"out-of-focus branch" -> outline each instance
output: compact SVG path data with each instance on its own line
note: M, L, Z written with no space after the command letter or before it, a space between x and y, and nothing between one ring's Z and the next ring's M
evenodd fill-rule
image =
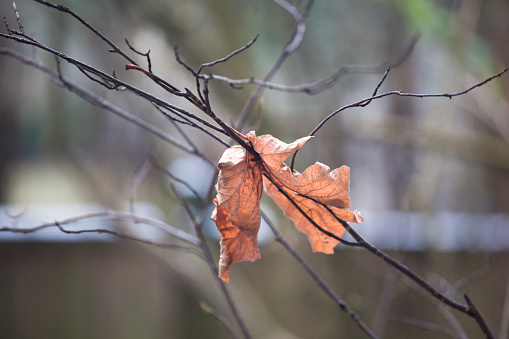
M392 313L388 315L389 319L402 323L416 327L421 329L439 334L452 338L458 338L458 335L453 331L447 328L428 322L418 319L402 315Z
M32 233L43 229L57 226L60 228L64 225L75 223L79 221L95 219L101 218L109 220L120 220L132 222L136 224L143 224L157 228L174 237L195 246L199 246L200 242L198 238L159 220L141 216L128 212L109 210L105 211L93 212L53 222L40 224L40 225L30 228L23 228L4 226L0 228L0 232L23 233ZM106 233L129 239L152 244L156 244L122 233L105 229L100 229L88 230L67 231L66 233ZM170 246L174 247L174 245L166 245L158 243L161 246Z
M314 0L309 0L303 10L301 11L296 7L285 0L273 0L291 14L293 15L296 20L296 24L289 39L285 45L281 54L263 79L264 82L269 82L287 58L301 43L306 29L305 21L314 2ZM254 106L262 94L265 88L260 86L253 92L251 94L248 100L241 111L235 125L236 130L240 130L245 123Z
M468 315L476 320L482 330L486 335L487 338L493 338L483 317L469 298L465 295L466 305L458 302L439 291L416 273L401 263L382 251L365 239L350 226L349 223L341 219L325 204L315 199L302 195L304 197L315 202L325 208L329 214L339 222L354 239L356 242L351 244L357 246L362 247L368 251L381 259L414 282L426 291L432 296L441 302L459 311ZM281 188L280 184L270 177L266 175L265 177L270 180L289 201L305 218L309 218L292 198ZM323 233L338 241L343 242L344 240L331 232L327 232L314 221L308 220L312 225Z
M37 60L27 57L20 53L7 48L0 48L0 54L8 56L20 61L25 64L35 68L41 71L45 74L58 86L64 87L93 105L103 108L120 117L146 130L161 139L171 144L177 148L185 152L197 155L204 158L202 154L197 150L183 144L179 141L156 127L106 100L87 89L65 78L60 74L50 69Z
M205 256L205 260L214 276L214 277L234 316L242 332L245 339L251 338L250 333L227 287L225 282L219 278L219 271L211 251L206 241L206 239L201 226L203 220L204 208L202 208L197 217L195 217L187 201L183 199L174 184L172 183L170 187L182 206L192 224L200 242L200 246Z
M205 312L211 315L219 321L225 328L232 339L236 339L237 337L230 324L228 320L224 316L204 302L201 302L200 305L201 309Z
M176 114L182 114L211 129L229 136L235 134L232 132L227 132L223 125L219 128L191 113L183 109L156 97L132 85L122 81L117 78L78 60L53 49L21 33L16 34L11 30L8 34L0 33L0 37L12 40L24 44L30 45L50 53L66 61L75 66L83 73L92 80L100 84L109 89L125 89L147 100L173 112ZM174 94L179 93L183 93L176 90ZM190 96L189 95L185 97L189 100ZM142 67L136 66L140 69Z
M234 88L240 88L239 86L251 84L263 87L269 89L295 93L305 93L311 95L317 94L332 87L344 76L350 74L376 74L385 72L389 68L394 68L402 64L411 54L420 36L419 32L413 37L405 50L399 55L389 60L377 65L345 65L333 74L319 80L309 83L298 85L284 85L253 78L243 79L232 79L224 76L213 74L201 76L205 78L222 81L230 85Z

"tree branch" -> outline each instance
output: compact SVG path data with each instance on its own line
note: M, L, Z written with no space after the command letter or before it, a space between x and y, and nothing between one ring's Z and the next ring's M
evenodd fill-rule
M451 99L454 97L460 96L466 94L471 91L488 83L496 78L500 77L504 74L509 71L509 66L499 72L459 92L447 93L430 94L408 93L400 91L391 91L376 95L373 95L369 97L353 103L344 106L338 109L330 114L317 125L309 134L309 137L313 135L329 120L335 116L339 113L347 109L355 107L364 107L368 104L375 100L390 96L412 97L421 98L447 98Z
M283 237L265 213L261 212L262 216L267 223L269 227L275 235L278 242L282 244L285 248L305 270L322 290L338 305L341 310L348 314L353 322L370 338L378 338L371 330L348 305L345 301L342 300L312 268L305 261L297 252Z
M138 224L144 224L155 227L176 238L198 247L200 243L198 238L172 226L161 221L141 216L128 212L109 210L106 211L94 212L81 215L53 222L40 224L39 226L28 228L20 228L4 226L0 228L0 232L23 233L32 233L47 228L75 223L79 221L100 218L104 218L112 220L118 220L129 221ZM107 233L115 235L119 232L101 229L99 230L89 230L71 231L74 232L79 232L83 233L87 232L102 233ZM129 239L134 240L138 240L134 237Z
M15 51L5 48L0 47L0 54L8 56L18 60L27 65L35 68L41 71L48 76L50 80L54 82L58 86L67 88L71 92L77 95L93 105L105 109L127 121L128 121L146 130L164 141L185 152L197 155L205 159L203 155L197 150L183 144L179 141L161 130L115 105L85 88L67 79L43 65L40 61L29 58Z
M294 6L285 0L273 0L291 14L293 15L296 20L296 24L290 37L276 61L263 79L264 83L270 81L286 59L301 43L305 32L305 21L314 2L314 0L309 0L305 6L304 10L300 11ZM253 92L252 92L248 100L241 111L237 120L234 126L238 131L242 128L256 102L264 91L264 87L259 87Z
M186 200L181 197L178 191L173 183L170 186L173 192L179 201L191 222L200 242L200 246L205 256L205 260L214 276L214 278L219 286L221 291L227 302L242 332L245 339L250 339L251 336L247 327L227 287L225 282L220 279L218 275L219 272L211 251L207 244L201 225L203 218L204 209L202 208L198 217L196 218L192 212L190 207Z

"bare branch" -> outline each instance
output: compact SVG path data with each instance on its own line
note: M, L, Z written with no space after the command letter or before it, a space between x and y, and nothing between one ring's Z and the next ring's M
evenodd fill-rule
M174 181L185 186L186 188L190 190L192 194L196 197L197 200L201 202L201 198L199 193L187 182L183 180L178 178L174 175L167 169L157 162L154 161L155 160L154 158L153 162L154 167L164 174L171 178Z
M509 67L507 67L482 81L475 84L464 90L458 92L450 93L428 94L408 93L400 91L391 91L369 97L353 103L344 106L331 113L310 132L310 136L314 135L326 122L339 113L349 108L358 107L364 107L366 103L370 103L374 100L380 99L389 96L415 97L418 98L438 98L443 97L451 99L454 97L459 96L466 94L471 91L488 83L496 78L500 77L508 71L509 71Z
M305 31L305 20L315 0L309 0L304 10L300 11L294 6L289 3L285 0L274 0L277 3L290 13L296 18L296 24L290 37L276 61L263 79L264 83L270 81L290 54L299 46L302 41ZM254 106L264 91L264 87L258 87L250 96L239 115L239 116L235 124L235 129L240 130L243 126Z
M164 249L172 249L185 251L193 254L203 259L203 255L199 252L192 248L182 246L173 244L165 243L142 239L123 232L109 230L107 229L97 229L75 230L71 230L65 229L55 220L55 225L58 229L64 233L69 234L81 234L88 233L107 234L115 236L122 239L131 240L140 243Z
M102 80L94 80L109 89L122 87L141 97L159 105L160 106L172 111L178 112L207 126L211 126L208 122L187 111L158 98L129 84L124 82L97 69L73 58L52 49L44 45L33 39L30 39L26 36L17 36L9 34L0 33L0 37L13 40L22 43L27 44L46 51L58 57L67 61L71 64L77 67L80 71L93 74ZM225 123L214 114L210 113L212 118L222 127L221 133L231 136L242 145L243 142ZM177 95L177 93L189 100L199 107L199 102L193 102L193 100L188 92L181 92L175 88L175 92L171 94ZM135 65L131 65L131 68L141 69L141 67ZM111 83L115 85L107 85ZM165 83L169 86L172 85Z
M134 206L136 201L137 189L139 185L145 178L151 169L153 164L153 156L149 153L143 160L143 161L138 167L132 178L130 188L129 200L130 212L134 214L135 210Z
M68 8L64 6L58 4L54 4L49 2L45 0L34 0L34 1L47 6L51 8L57 9L59 11L70 14L72 16L76 19L88 29L108 44L113 50L115 52L119 54L129 61L129 62L133 64L137 64L133 59L124 52L109 39L101 33L86 21L74 12Z
M483 318L478 311L470 306L459 303L443 294L432 286L425 280L407 267L379 249L366 240L351 227L348 223L341 219L325 204L315 199L302 195L302 196L315 202L325 208L329 214L337 220L356 241L355 246L359 246L364 248L381 259L416 283L431 295L445 304L474 318L482 328L484 322ZM265 175L278 189L299 211L304 217L309 218L308 220L312 225L323 233L338 241L342 242L341 238L334 234L325 230L310 219L302 209L298 205L281 187L276 181L269 176Z
M459 294L459 289L460 289L469 284L486 276L490 271L492 267L492 259L489 255L483 267L477 271L476 271L469 275L459 280L454 284L454 288L457 294L458 292Z
M143 53L134 48L129 42L127 38L125 38L125 41L128 46L132 51L141 56L143 56L146 58L147 62L148 71L151 73L152 73L152 65L150 55L151 50L149 50L145 53Z
M17 9L15 1L14 0L13 5L12 3L15 12L16 18L18 24L18 28L21 33L24 34L24 30L21 19L18 9Z
M199 239L194 236L161 221L126 212L110 210L105 210L107 211L93 212L89 213L49 223L44 223L31 228L25 228L1 227L0 232L23 233L32 233L46 228L65 225L75 223L79 221L100 218L105 218L111 220L122 220L140 224L144 224L155 227L176 238L184 241L192 245L196 246L200 245ZM85 233L88 230L84 230Z
M222 63L223 63L229 60L234 56L249 48L256 41L259 36L259 34L255 34L257 35L249 42L244 46L232 52L226 56L220 59L207 63L205 63L201 65L196 73L200 74L204 67L211 67L217 64Z
M389 73L390 69L390 67L389 67L384 74L382 78L377 85L372 95L372 97L376 95L379 89L383 83L386 79ZM291 171L293 171L296 157L299 151L300 150L297 150L293 153L290 167ZM364 107L368 105L373 100L369 100L359 105L359 107Z
M262 212L262 216L275 235L277 241L281 243L285 248L306 271L321 289L337 304L342 311L346 312L358 327L370 338L378 338L371 330L348 305L345 301L343 301L311 267L283 237L265 213Z
M251 336L243 319L229 291L226 286L226 283L220 279L218 274L219 272L211 251L207 244L201 225L203 218L204 209L202 208L198 217L194 216L189 205L186 200L182 198L175 186L171 183L170 187L182 206L191 222L200 241L200 246L202 249L205 256L205 260L214 276L216 281L220 288L243 334L244 338L249 339Z
M487 339L492 339L494 338L488 326L483 317L471 300L467 295L468 294L464 294L464 297L467 303L470 312L469 313L477 322L483 332L486 336Z
M181 150L187 153L195 154L205 159L206 159L200 152L187 146L161 130L115 105L85 88L69 80L64 78L59 74L49 69L37 60L32 59L12 50L4 48L0 48L0 54L7 55L41 71L47 75L56 85L65 87L70 91L74 93L90 103L96 106L103 108L128 121L146 130L152 134L169 143Z

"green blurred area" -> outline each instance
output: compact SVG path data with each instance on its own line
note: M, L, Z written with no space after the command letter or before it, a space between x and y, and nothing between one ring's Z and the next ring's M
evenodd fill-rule
M433 215L441 211L488 214L509 214L509 77L505 75L466 95L449 100L390 97L372 102L368 107L347 110L329 121L299 153L295 168L302 170L317 160L334 168L345 164L351 167L351 197L354 210L409 211ZM205 263L179 251L163 251L122 241L114 244L0 243L0 338L221 338L228 335L221 325L198 306L203 301L234 321ZM379 92L449 93L464 90L509 65L509 2L502 0L437 0L433 1L369 0L325 0L314 3L301 47L290 56L272 81L286 85L306 84L331 75L346 64L377 65L403 53L416 33L422 34L413 52L401 66L392 69ZM43 74L5 56L0 56L0 203L26 205L98 202L110 208L126 209L132 177L150 151L166 166L185 155L144 131L54 85ZM119 1L61 1L126 51L125 38L139 51L151 51L153 72L177 87L194 89L194 78L175 60L173 49L177 44L181 58L193 67L217 59L246 44L259 32L258 41L249 49L209 71L236 79L263 78L279 55L292 30L295 20L274 2L246 0L182 1L167 0ZM278 243L270 242L261 246L262 260L234 265L229 285L255 338L362 338L362 333L318 288ZM326 116L342 106L370 96L384 72L377 74L352 74L344 76L332 88L315 95L266 90L242 131L257 125L257 134L269 133L288 143L307 134ZM119 77L178 106L199 114L190 104L163 91L140 73L124 71L125 61L70 16L27 0L17 2L26 32L51 47ZM391 288L388 270L378 259L360 251L343 249L332 256L311 253L305 239L279 214L279 228L340 296L371 326L375 321L385 288ZM491 255L492 267L486 276L464 288L496 329L500 329L509 271L508 253L443 253L432 251L394 253L405 264L431 280L434 271L452 283L482 268ZM126 92L108 91L68 64L61 63L63 75L178 138L177 130L153 106ZM138 188L137 199L158 206L168 223L186 230L191 229L163 174L153 169ZM428 301L402 283L394 285L390 312L449 326ZM225 122L234 123L255 86L235 90L223 83L211 82L211 105ZM440 338L438 334L390 320L386 322L385 337ZM214 164L225 148L198 131L189 129L188 134ZM49 68L57 68L53 56L1 39L0 45L42 59ZM482 336L471 319L454 313L471 337ZM10 2L3 1L0 10L13 29L17 25ZM216 239L210 240L215 255L220 253ZM142 56L136 59L146 66Z

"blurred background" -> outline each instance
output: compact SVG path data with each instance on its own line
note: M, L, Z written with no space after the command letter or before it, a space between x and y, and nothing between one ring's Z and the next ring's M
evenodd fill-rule
M362 211L366 221L355 230L451 296L467 292L500 338L509 337L509 78L508 74L455 99L387 97L362 108L348 109L329 121L297 155L296 168L301 171L318 160L334 168L347 164L351 169L351 207ZM67 235L55 230L27 235L0 234L0 338L223 338L229 335L218 321L199 306L205 303L235 323L210 270L202 260L186 252L161 249L103 235ZM149 153L179 178L187 181L202 195L206 194L215 173L206 162L186 154L133 125L54 85L45 75L5 55L0 55L0 226L28 227L106 208L127 210L132 181ZM286 61L272 81L284 85L299 85L325 78L346 65L379 65L404 53L416 33L421 35L412 53L401 66L392 69L379 92L394 90L418 93L453 93L467 88L509 66L509 2L502 0L360 0L321 0L312 6L303 43ZM60 0L126 51L125 38L139 51L151 50L153 72L179 88L195 89L193 77L175 61L173 46L178 45L181 58L193 67L223 57L261 33L253 47L208 71L236 79L263 78L277 59L294 26L294 18L273 1L231 0L200 0L90 1ZM232 266L229 287L254 338L363 338L362 332L322 291L262 224L260 247L262 260ZM454 329L431 301L369 253L339 246L334 255L313 254L305 237L264 197L262 205L288 241L380 337L444 338ZM384 70L375 74L346 74L331 88L315 95L266 90L242 130L256 129L258 135L269 133L288 143L309 133L323 118L340 107L370 96L383 75ZM107 51L109 47L70 16L28 0L18 0L17 5L27 33L44 44L102 70L205 118L184 100L170 96L137 71L124 72L125 60ZM153 168L137 188L137 212L193 233L192 227L169 187L169 177ZM61 65L64 76L183 141L173 125L149 103L126 92L108 91L63 61ZM211 85L211 105L224 121L233 124L255 87L249 85L237 90L215 81ZM186 132L212 163L216 163L225 147L191 128ZM51 70L57 67L53 56L0 38L0 47L10 48L43 61ZM474 320L452 311L469 337L483 337ZM213 223L204 223L216 260L220 251ZM0 10L13 29L18 25L10 2L3 1ZM138 224L130 229L142 238L166 240ZM109 221L94 221L90 227L117 227ZM182 186L178 186L194 207L199 205ZM134 56L145 66L144 57Z

